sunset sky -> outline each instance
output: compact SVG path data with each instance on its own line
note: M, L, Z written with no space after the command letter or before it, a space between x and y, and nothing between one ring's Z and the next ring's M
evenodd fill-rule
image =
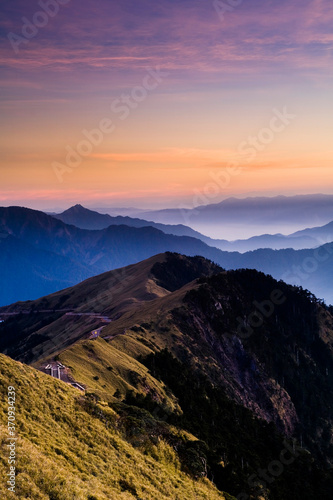
M332 131L333 119L332 79L333 69L333 4L331 0L234 0L227 12L217 12L213 1L195 0L43 0L13 0L1 3L1 128L0 205L16 204L39 208L67 207L79 202L88 206L112 206L161 207L200 204L200 193L209 190L215 177L226 179L210 197L212 203L231 196L319 193L333 193L332 165L333 151ZM99 126L103 132L88 134Z

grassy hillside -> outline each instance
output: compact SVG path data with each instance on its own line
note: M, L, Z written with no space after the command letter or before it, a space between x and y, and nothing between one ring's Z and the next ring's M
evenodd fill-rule
M151 376L147 368L136 360L132 354L146 356L152 353L153 351L131 337L123 338L125 349L118 349L116 345L99 338L95 340L85 341L76 344L59 355L58 359L71 370L73 377L100 397L107 401L114 401L113 395L118 390L119 396L124 398L127 392L131 390L146 394L153 394L157 402L165 402L169 410L173 411L179 408L175 399L166 394L164 385Z
M14 317L6 316L6 324L0 324L0 351L23 362L31 363L48 356L55 355L81 338L86 338L93 329L103 325L100 320L87 316L68 316L65 311L74 311L78 313L97 313L115 319L126 313L133 314L134 310L139 312L143 304L152 302L156 299L170 295L170 292L201 276L210 275L222 269L202 257L188 257L171 254L160 254L139 263L102 274L84 281L77 285L34 301L16 303L8 307L0 309L0 318L1 312L10 313L23 311L24 313Z
M8 472L6 441L7 435L6 408L7 386L14 386L16 390L17 436L17 461L16 494L7 491L4 479L0 483L0 496L5 499L58 500L123 500L140 499L144 500L181 499L187 500L190 498L212 500L225 499L224 495L216 490L208 480L195 480L181 471L180 462L176 452L162 439L156 436L155 444L142 450L135 448L124 439L117 413L108 406L91 398L84 398L79 392L67 385L0 354L1 382L1 424L0 428L2 449L0 461L1 478ZM195 439L184 433L176 438L184 440Z
M149 458L157 458L160 466L167 464L158 450L164 445L171 455L175 453L179 469L194 479L207 477L222 491L226 490L236 497L244 492L242 499L271 500L330 500L333 486L332 395L333 371L333 312L306 290L294 287L252 270L222 271L209 261L172 254L163 254L135 265L90 279L75 287L30 303L12 305L7 311L22 313L0 324L1 340L8 343L19 358L31 356L35 367L55 357L68 368L75 380L86 387L86 395L77 394L74 408L116 430L122 439ZM295 463L270 483L261 479L256 488L251 479L261 470L277 460L285 445L285 440L299 450ZM98 339L89 339L88 335L96 318L67 316L59 307L86 313L90 310L112 317L112 321L104 326ZM55 418L61 419L62 409L60 404L54 411ZM137 498L148 500L147 494L138 493L140 485L136 485ZM28 315L21 311L29 306ZM41 312L50 307L51 313ZM131 477L127 468L125 477Z

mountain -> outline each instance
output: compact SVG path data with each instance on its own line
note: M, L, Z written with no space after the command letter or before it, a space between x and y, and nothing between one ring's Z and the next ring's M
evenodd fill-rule
M92 276L108 270L134 263L158 253L168 251L176 251L193 255L200 254L218 261L220 251L193 238L168 235L150 226L137 228L123 225L111 226L99 231L83 230L63 222L41 212L19 207L0 208L0 224L4 236L10 235L17 243L17 250L11 254L5 238L0 238L0 259L2 276L8 278L2 294L2 304L27 298L28 289L34 292L29 298L44 295L45 292L60 289L66 284L71 285L77 283L86 277ZM53 254L58 255L51 266ZM33 287L28 284L32 276ZM38 274L35 280L34 274Z
M182 471L179 455L167 441L177 443L179 448L196 449L198 440L188 433L177 431L172 427L149 416L148 412L137 410L136 415L148 429L139 436L147 440L140 447L131 443L125 431L134 430L134 417L127 418L104 403L96 400L95 395L91 393L83 394L69 385L0 354L1 385L0 418L0 431L4 449L0 459L0 468L3 479L0 483L0 497L7 500L23 499L92 500L122 500L126 499L165 500L172 498L186 500L192 496L198 499L233 500L230 496L226 497L208 480L196 478L193 473ZM8 440L8 403L8 387L13 388L17 400L16 441ZM10 471L8 460L10 450L15 453L15 493L7 489ZM12 442L16 443L15 448L7 448Z
M86 265L94 265L98 264L105 269L100 261L108 259L112 266L129 264L129 255L139 253L136 262L159 251L169 250L164 246L172 246L179 248L169 249L181 251L182 246L185 253L209 253L208 257L219 256L219 251L206 245L200 240L190 237L180 237L165 233L148 225L137 227L131 227L123 224L119 225L108 225L106 229L100 230L84 230L65 223L39 211L18 207L11 207L7 208L0 208L0 222L4 231L33 245L44 250L53 251L59 254L81 262Z
M6 244L0 244L0 258L2 273L8 278L2 294L3 300L2 305L17 300L24 300L27 296L26 285L29 275L39 274L35 281L34 293L30 298L41 296L45 293L44 275L48 286L47 291L55 291L61 289L64 284L72 285L87 277L135 263L159 253L167 251L182 253L191 256L200 255L211 260L226 269L251 268L270 274L276 279L282 279L291 284L301 285L329 303L333 303L333 293L331 287L331 282L333 275L332 243L317 248L297 251L291 249L277 250L264 249L243 253L221 251L193 237L171 235L149 226L136 228L123 225L114 225L101 230L83 230L56 219L41 212L18 207L0 208L0 225L5 235L9 234L18 240L18 246L29 246L29 255L33 255L31 263L38 263L37 255L39 251L55 254L61 258L54 261L57 265L53 275L53 265L47 264L52 260L50 254L47 261L44 253L40 260L41 268L32 267L25 278L26 267L29 263L23 250L8 257L9 253ZM6 268L6 261L10 262L10 267ZM22 270L18 275L17 270Z
M92 275L91 270L87 267L64 257L53 252L39 249L25 241L8 234L0 239L0 273L2 285L0 291L0 304L9 304L19 299L22 300L35 299L43 295L51 293L56 289L62 289L80 281Z
M305 237L312 238L318 242L322 244L327 243L333 241L333 221L323 226L319 227L308 228L294 233L289 236L297 238L300 237L302 238Z
M104 229L112 225L126 225L132 227L145 227L149 226L160 230L166 234L171 234L179 236L188 236L193 237L202 241L208 245L222 250L229 251L245 252L262 248L281 249L291 248L296 249L315 248L321 244L333 241L333 222L321 227L307 229L288 235L276 234L272 235L268 234L257 236L247 239L231 241L210 238L182 224L175 225L169 224L162 224L135 218L118 216L114 217L89 210L79 205L77 205L60 214L51 214L56 218L67 224L71 224L82 229Z
M2 308L0 314L5 320L0 326L1 351L44 370L47 363L60 362L70 380L74 380L87 389L80 399L78 426L83 429L82 405L93 419L88 422L91 432L102 423L110 433L116 428L122 439L128 440L128 458L138 451L148 458L154 457L151 470L166 463L156 446L168 451L169 460L178 460L179 467L192 478L207 477L221 490L241 499L294 500L330 499L333 485L332 467L333 455L331 432L333 421L333 310L324 306L308 292L252 270L226 271L199 257L191 258L172 253L155 256L143 262L95 277L69 289L35 301ZM50 385L62 384L49 377L48 392L57 426L69 433L70 441L56 439L62 464L82 468L81 455L71 454L73 435L81 436L71 417L72 402L65 389L56 391L67 401L59 405ZM122 479L145 498L150 498L141 492L143 471L133 478L124 464ZM45 374L38 377L37 398L41 401ZM21 368L15 375L28 373L27 384L33 380L31 372ZM118 442L119 461L124 461L123 445ZM48 419L47 440L53 430ZM91 330L100 334L91 338ZM67 412L60 418L62 407ZM114 473L118 478L118 465Z
M82 205L78 204L59 214L50 214L54 217L58 219L67 224L73 225L79 228L84 229L104 229L113 224L113 219L121 219L119 220L127 219L131 220L130 217L112 217L107 214L102 214L90 210L85 208Z
M39 358L41 350L44 356L54 354L54 348L62 349L91 331L96 321L93 314L100 314L113 318L133 308L140 307L144 302L166 295L169 291L173 291L198 277L220 271L220 267L201 257L179 257L178 269L174 269L173 273L163 273L163 280L159 279L159 269L167 258L163 253L145 261L93 277L63 291L58 292L34 301L20 302L4 308L0 308L0 312L13 313L24 311L20 328L13 330L9 336L0 337L0 351L25 362L31 362ZM68 316L68 312L73 310L78 313L90 313L92 317ZM46 311L42 316L38 314L34 317L34 311ZM35 317L41 330L36 332ZM7 321L5 328L9 329L11 323ZM168 275L168 282L164 282ZM96 322L101 322L99 317Z
M279 234L265 234L258 236L254 236L247 239L231 241L211 240L217 242L217 245L212 245L222 250L229 251L236 251L242 253L259 249L267 248L275 250L291 248L296 250L310 248L314 248L320 245L322 240L313 236L305 234L303 235L301 230L298 235L294 237L294 234L287 235ZM325 234L324 242L333 241L333 234L329 232L325 233L324 229L322 234Z
M271 275L278 280L282 280L290 284L297 285L309 290L318 297L324 299L327 304L333 304L333 292L332 288L333 272L333 242L314 249L296 250L288 249L275 251L268 249L262 249L242 254L231 254L224 256L223 260L219 261L222 266L224 260L226 269L248 268L258 270Z
M225 250L244 251L254 250L263 248L280 249L284 249L291 248L295 250L314 248L333 242L333 222L331 222L322 226L304 229L285 236L281 234L256 236L245 240L237 240L233 242L229 242L231 246L222 245L217 247Z
M241 199L229 198L217 204L204 205L189 209L172 209L144 212L139 215L143 218L166 224L184 224L202 233L207 234L211 237L228 239L245 238L258 234L276 232L285 233L298 231L300 227L317 226L329 223L333 220L333 195L301 195L292 197L280 196L270 198L264 197L257 197ZM198 197L197 203L201 203Z
M93 230L104 229L112 225L125 225L132 227L140 228L149 226L160 230L166 234L170 234L178 236L188 236L197 238L209 244L208 242L216 243L215 241L188 227L182 224L176 225L171 225L161 224L137 218L133 218L128 216L111 216L107 214L103 214L87 209L81 205L78 204L59 214L53 214L51 215L67 224L71 224L82 229L89 229ZM213 244L210 246L218 246Z

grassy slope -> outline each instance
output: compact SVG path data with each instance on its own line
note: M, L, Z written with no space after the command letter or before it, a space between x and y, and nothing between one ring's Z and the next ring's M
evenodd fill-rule
M111 333L120 334L131 325L131 318L135 316L134 325L141 317L144 322L148 316L154 317L158 310L162 314L177 306L184 296L187 290L193 288L193 280L203 274L208 275L220 268L202 258L193 258L172 254L160 254L134 265L102 274L62 291L34 301L14 304L6 308L0 308L0 312L24 311L30 313L6 318L6 322L0 326L0 351L16 359L29 364L56 355L80 339L87 338L92 330L103 325L100 319L87 316L69 316L64 313L70 309L78 313L97 313L113 318ZM102 335L107 337L109 329L105 328ZM53 313L48 311L58 311Z
M88 341L82 341L74 345L59 355L59 359L65 366L69 367L74 378L90 390L97 394L105 401L114 401L113 394L118 388L123 397L129 389L145 394L149 392L153 393L157 401L166 400L168 408L172 411L179 408L177 403L165 393L164 385L159 382L148 373L148 369L130 355L131 349L137 356L140 354L145 356L153 352L153 351L131 337L127 338L123 337L119 342L120 349L100 338Z
M158 328L158 323L168 324L169 311L180 302L188 290L198 287L192 283L163 298L146 302L126 313L119 319L105 326L102 336L119 335L113 339L106 341L101 337L94 340L81 340L58 354L58 358L66 367L70 368L72 375L77 381L96 393L107 401L113 400L112 396L118 388L123 397L128 389L146 394L150 392L159 401L166 399L168 408L175 408L175 402L164 390L163 386L154 378L149 375L146 368L137 361L138 356L146 356L166 347L177 354L177 345L184 347L184 335L174 327L166 331ZM137 327L144 321L152 321L154 325L151 331ZM131 373L138 374L134 383ZM40 361L33 363L37 369L40 365ZM127 328L130 324L133 330ZM126 328L126 335L122 334ZM98 375L98 380L94 379Z
M56 313L55 318L50 319L51 313L33 313L39 310L55 310L62 309L88 313L97 313L112 317L130 311L140 309L143 303L171 293L159 286L149 276L150 270L154 263L163 261L166 255L162 254L151 258L136 265L132 265L122 269L108 272L85 281L76 286L37 300L24 303L17 303L5 308L5 311L30 310L31 314L13 317L8 319L5 325L0 325L0 335L7 339L9 329L11 340L18 331L20 338L15 339L8 351L6 346L1 347L3 352L23 362L31 364L37 361L57 354L81 338L86 338L93 329L103 325L100 319L89 317L68 316L64 313ZM44 327L43 321L47 323ZM35 323L35 328L31 325Z
M31 307L35 309L52 309L65 308L74 309L78 312L94 312L107 314L111 314L121 306L122 311L130 308L133 303L148 300L156 297L155 293L150 293L146 286L150 271L153 265L157 262L163 262L166 258L165 254L159 254L136 264L135 264L101 274L88 279L74 286L47 296L37 300L24 303L18 302L0 310L13 311Z
M108 406L99 408L109 423L108 427L99 419L88 414L79 403L81 396L78 391L65 384L0 354L1 378L1 423L0 427L2 451L0 461L1 478L4 478L8 468L6 460L6 395L8 385L15 386L17 397L17 454L18 458L16 483L17 487L16 494L8 493L4 479L0 483L0 497L10 500L15 498L37 500L129 500L137 497L146 500L179 499L205 499L214 500L225 498L207 480L194 481L181 471L178 458L170 447L162 441L155 446L150 455L145 455L126 442L114 428L117 416Z

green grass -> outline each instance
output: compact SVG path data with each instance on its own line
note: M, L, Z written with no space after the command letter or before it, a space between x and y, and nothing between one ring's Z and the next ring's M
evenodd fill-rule
M226 498L212 486L206 479L195 481L180 470L180 463L176 453L168 444L161 440L154 446L151 454L146 455L129 444L116 429L118 415L109 407L102 404L95 406L104 419L89 414L80 403L83 396L78 391L63 383L20 363L14 361L0 354L1 392L0 406L1 410L0 436L2 449L0 460L0 472L3 479L8 469L6 444L7 432L6 412L7 386L15 386L17 398L16 406L17 420L17 463L16 494L7 491L4 479L0 482L0 497L8 499L53 500L129 500L134 499L151 500L176 499L180 500L197 499L215 500Z
M129 354L146 355L153 352L141 343L130 337L119 337L118 344L114 345L115 340L110 343L101 338L94 340L79 342L59 355L59 359L65 366L69 367L74 378L89 390L97 394L105 401L113 401L114 392L118 389L123 397L130 390L147 394L148 392L153 393L158 402L165 400L168 408L172 411L178 407L176 401L166 394L163 384L159 382L148 373L148 369Z

